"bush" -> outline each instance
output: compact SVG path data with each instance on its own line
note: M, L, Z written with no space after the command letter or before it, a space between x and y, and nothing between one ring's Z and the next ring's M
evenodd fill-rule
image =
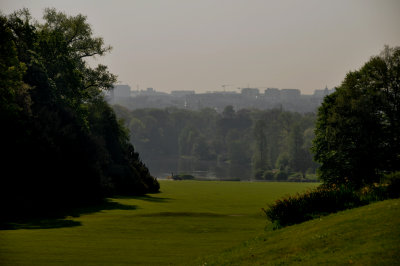
M390 198L399 198L400 196L400 171L399 171L385 175L385 177L383 183L387 184L387 189L386 187L387 195Z
M274 180L274 176L275 176L274 172L269 170L266 170L263 174L263 179L266 180Z
M281 170L275 173L275 179L279 181L286 180L288 179L288 173L286 171L282 170Z
M288 196L282 199L280 199L271 204L267 210L264 210L269 220L274 223L275 227L277 228L303 222L319 216L362 205L367 204L367 202L360 199L360 198L350 186L342 186L338 187L334 185L330 187L322 186L302 194L297 194L294 196Z
M322 185L317 188L301 194L297 194L293 196L287 196L272 203L267 210L262 209L266 214L268 219L274 224L274 228L278 228L299 223L318 217L339 211L360 206L365 205L371 202L400 197L400 173L398 172L386 176L384 180L380 184L376 183L369 185L357 190L353 186L347 185Z
M180 175L176 175L172 176L172 179L175 180L193 180L195 177L191 175L187 174L178 174Z
M288 179L288 181L295 182L299 182L303 181L303 177L301 173L293 173L295 174L291 174Z
M361 189L359 193L361 198L370 202L375 201L383 200L391 198L400 198L400 172L396 172L385 175L381 182L382 183L375 183L366 186Z
M263 180L264 169L263 171L263 169L259 169L257 170L256 170L254 174L254 178L257 180Z

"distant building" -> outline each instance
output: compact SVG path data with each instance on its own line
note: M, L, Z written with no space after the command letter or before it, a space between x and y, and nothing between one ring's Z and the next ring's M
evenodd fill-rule
M251 97L255 97L259 96L259 89L257 88L242 88L241 90L241 94L244 96Z
M282 89L280 93L281 93L281 99L287 101L291 101L299 99L301 94L300 90L296 89Z
M334 89L329 90L328 87L324 87L326 88L324 89L315 90L313 96L316 97L322 97L322 98L334 92L336 90Z
M113 88L113 97L116 98L125 98L130 97L131 93L131 89L129 85L115 85Z
M142 90L132 91L131 94L132 97L147 96L168 96L168 94L164 92L161 92L157 91L153 88L147 88L146 90Z
M112 89L104 94L107 101L113 104L114 104L121 101L125 101L129 99L131 95L130 85L114 85Z
M235 91L208 91L205 93L209 94L220 95L235 95L239 94Z
M142 95L152 96L157 95L167 95L167 93L161 92L159 92L152 88L147 88L144 92L143 90L139 93Z
M183 108L191 110L198 110L204 108L211 108L220 112L228 105L234 106L235 110L250 108L255 108L263 110L278 108L290 111L303 112L315 112L317 108L321 103L326 95L334 92L334 89L330 90L327 88L320 90L315 90L314 94L310 95L302 95L299 89L289 89L267 88L260 94L259 88L242 88L240 93L233 91L217 91L197 94L194 90L176 90L169 93L159 92L152 88L148 88L145 90L136 90L132 91L128 85L115 85L114 88L105 94L107 101L113 104L118 104L126 107L130 109L151 108L165 108L170 107Z
M190 95L194 95L195 93L195 91L191 90L174 90L176 91L171 91L171 95L176 97L180 97Z
M280 91L278 88L268 88L264 91L264 95L266 99L266 100L270 100L275 101L280 99L281 92Z

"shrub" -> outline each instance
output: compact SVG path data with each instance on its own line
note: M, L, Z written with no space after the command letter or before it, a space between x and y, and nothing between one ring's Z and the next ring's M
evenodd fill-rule
M374 183L374 184L366 186L360 189L358 193L359 197L363 200L369 202L378 201L383 200L388 198L388 192L387 190L388 184L382 184Z
M301 194L297 194L293 196L287 196L272 203L267 210L262 209L266 214L268 219L274 224L274 228L278 228L302 222L324 215L347 209L365 205L371 202L400 197L400 172L396 172L385 176L385 179L380 183L376 183L369 185L357 190L352 186L348 185L322 185L317 188Z
M259 169L255 171L254 174L254 178L257 180L262 180L263 178L264 171L263 169Z
M370 202L375 201L383 200L391 198L400 198L400 172L393 172L395 173L386 174L380 183L375 183L366 186L361 189L360 190L359 194L361 198Z
M180 175L176 175L172 176L172 179L175 180L193 180L195 177L191 175L187 174L178 174Z
M321 186L302 194L298 194L280 199L271 204L267 210L264 210L268 218L275 226L277 228L303 222L319 216L362 205L367 204L367 202L360 199L360 198L350 186L342 186L338 187L334 185L329 187L325 186Z
M387 191L387 196L390 198L399 198L400 196L400 171L399 171L385 175L385 177L383 183L387 184L386 193Z
M273 174L275 173L269 170L266 170L263 174L263 179L266 180L273 180L275 175Z
M287 180L288 178L288 173L286 171L282 170L281 170L275 173L275 179L279 181L283 180Z
M301 182L303 179L303 177L301 173L293 173L295 174L291 174L288 179L288 181L295 182Z

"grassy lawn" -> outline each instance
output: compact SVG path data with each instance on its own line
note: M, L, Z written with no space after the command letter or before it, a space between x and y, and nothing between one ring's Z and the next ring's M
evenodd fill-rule
M29 229L0 230L0 265L43 265L50 264L87 265L136 264L149 265L190 264L198 258L216 254L262 234L267 223L261 209L274 200L284 195L303 191L318 184L311 183L229 182L167 181L161 181L161 193L141 197L112 199L114 203L108 208L78 217L69 217L65 220L38 223L35 227L31 225Z
M273 231L266 232L250 241L246 241L235 247L227 250L215 256L207 257L197 261L196 265L354 265L400 265L400 199L374 203L360 208L348 210L296 225Z

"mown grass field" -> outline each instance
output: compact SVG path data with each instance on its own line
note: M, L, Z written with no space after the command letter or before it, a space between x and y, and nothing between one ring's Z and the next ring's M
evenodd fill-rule
M179 264L188 265L201 260L200 258L217 254L263 233L267 221L261 209L274 200L284 195L303 191L318 184L308 183L230 182L165 181L161 181L161 193L140 197L111 199L117 203L89 214L84 214L78 217L69 217L65 220L51 221L18 226L26 229L0 230L0 265L47 265L51 264L84 265L174 265Z
M197 261L196 265L389 265L400 265L400 199L378 202L362 207L344 211L300 224L273 231L268 231L250 241L246 241L235 247L213 256L203 258Z

